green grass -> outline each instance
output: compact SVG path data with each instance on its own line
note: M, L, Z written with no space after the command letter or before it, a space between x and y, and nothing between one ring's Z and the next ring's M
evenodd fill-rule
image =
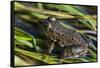
M61 5L51 4L35 3L31 3L31 6L22 2L14 2L15 7L14 8L15 16L16 16L23 22L21 23L27 24L25 23L30 24L36 26L34 25L38 25L40 20L45 19L49 16L52 15L56 16L56 17L61 23L61 25L65 27L76 31L80 33L80 34L85 36L89 39L91 39L93 44L92 45L87 48L89 48L89 52L90 56L88 57L83 57L75 59L76 58L70 58L62 59L62 63L69 63L86 62L95 62L97 58L96 53L97 47L96 49L96 44L93 43L96 42L97 42L96 37L97 26L96 21L96 7L90 6L92 7L84 6L77 6L79 7L72 5ZM19 59L15 61L15 66L31 65L48 64L58 64L58 60L59 60L56 55L51 54L51 55L42 52L46 51L47 48L45 47L47 46L45 42L46 42L46 39L42 37L41 38L41 34L37 34L37 36L33 35L21 27L23 26L16 26L15 29L15 35L14 37L15 41L15 45L12 45L16 47L14 48L15 54L15 59ZM87 13L85 10L91 10L92 12L92 14ZM81 28L76 28L72 25L75 25ZM66 22L69 21L68 25L62 22ZM19 64L19 62L21 63L23 64ZM32 31L31 28L30 30ZM13 23L15 23L14 21ZM35 33L34 31L33 33ZM93 10L95 11L92 11ZM73 21L74 20L76 21Z

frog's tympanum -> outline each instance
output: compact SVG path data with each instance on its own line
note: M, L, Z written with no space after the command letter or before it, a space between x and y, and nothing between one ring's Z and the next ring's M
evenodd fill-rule
M55 47L55 46L59 46L62 50L62 57L67 58L67 57L71 58L69 57L75 58L80 57L84 55L86 55L88 48L87 49L88 44L86 42L81 36L78 32L75 31L68 28L63 27L60 23L59 20L58 22L54 16L51 16L46 19L42 21L41 20L41 25L43 32L45 35L49 40L47 41L51 41L51 43L50 45L49 43L48 52L51 54L53 50Z

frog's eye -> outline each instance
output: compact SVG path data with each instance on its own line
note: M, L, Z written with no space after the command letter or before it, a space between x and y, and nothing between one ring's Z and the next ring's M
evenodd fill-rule
M56 21L56 20L55 16L51 16L47 18L49 19L47 20L52 21Z

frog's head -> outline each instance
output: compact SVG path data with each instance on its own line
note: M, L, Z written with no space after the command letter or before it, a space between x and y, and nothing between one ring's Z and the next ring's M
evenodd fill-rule
M40 22L40 28L41 26L43 30L44 29L51 28L52 27L51 23L52 25L52 22L56 21L56 20L55 16L49 16L48 18L41 21Z

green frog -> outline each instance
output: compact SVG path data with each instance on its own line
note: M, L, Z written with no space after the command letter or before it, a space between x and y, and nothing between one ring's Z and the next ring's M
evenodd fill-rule
M68 28L63 27L60 23L60 22L56 20L55 16L52 16L48 17L48 18L41 21L40 24L41 27L43 32L48 40L48 42L50 42L48 46L48 53L50 53L51 54L55 47L58 46L60 47L62 52L61 51L62 54L60 55L64 58L76 58L80 57L84 55L86 55L86 54L88 50L88 46L87 48L88 45L84 39L83 39L79 33L75 31Z

